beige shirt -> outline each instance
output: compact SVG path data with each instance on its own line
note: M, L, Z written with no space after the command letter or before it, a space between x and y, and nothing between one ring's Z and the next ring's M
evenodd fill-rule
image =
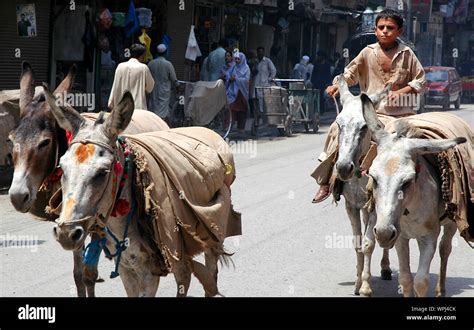
M346 67L343 75L350 87L359 83L362 92L372 95L382 91L387 83L393 83L392 90L395 91L410 85L417 92L402 97L398 100L388 104L386 99L381 102L377 109L378 113L394 116L402 116L416 113L417 109L416 103L420 101L421 93L426 83L425 73L421 64L411 49L405 45L399 44L398 49L392 60L390 77L388 81L384 74L382 67L379 63L377 54L380 50L380 45L377 43L366 46Z
M147 110L146 93L151 93L155 83L148 66L140 62L136 58L131 58L129 61L119 64L116 70L113 84L108 104L109 108L111 109L119 103L122 98L124 93L128 91L132 94L135 104L135 109L142 109Z

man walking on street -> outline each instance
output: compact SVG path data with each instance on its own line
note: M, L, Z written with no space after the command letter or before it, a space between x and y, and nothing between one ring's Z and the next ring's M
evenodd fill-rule
M113 84L108 104L109 109L113 109L120 101L127 90L132 94L134 101L135 109L140 109L147 110L146 93L151 93L155 83L150 71L146 65L141 62L143 62L146 49L142 44L133 44L130 48L131 57L129 61L119 64L116 70Z
M264 47L258 47L257 52L257 60L255 80L254 87L267 87L271 86L273 79L275 79L277 71L273 63L269 58L265 57L265 51ZM263 94L260 90L256 95L259 100L259 109L261 113L264 113L263 98ZM251 90L251 99L253 95L254 95Z
M149 62L148 67L155 81L155 86L151 94L148 102L149 110L155 113L167 122L169 122L171 89L176 87L178 83L174 67L173 67L172 63L165 59L165 56L167 52L167 48L164 44L160 44L157 48L159 57Z

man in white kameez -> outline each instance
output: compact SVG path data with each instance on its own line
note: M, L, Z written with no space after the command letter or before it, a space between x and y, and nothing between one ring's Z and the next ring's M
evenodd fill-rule
M158 57L155 59L149 62L148 66L156 83L154 88L150 96L148 104L148 108L168 123L170 114L170 104L171 90L175 88L178 83L174 67L165 57L168 48L163 44L161 44L157 47L158 53Z
M271 86L273 78L275 79L277 71L273 63L269 58L265 57L265 50L262 46L257 49L257 74L256 72L254 87L267 87ZM259 108L261 113L264 113L264 105L263 94L260 90L256 95L259 100ZM251 91L251 97L253 92Z
M131 59L129 61L119 64L116 70L114 79L108 104L109 109L113 109L115 105L119 103L122 98L124 93L128 91L132 94L134 101L135 109L140 109L147 110L146 94L152 91L155 83L150 71L146 65L141 62L143 62L146 49L144 45L140 44L133 44L130 48Z

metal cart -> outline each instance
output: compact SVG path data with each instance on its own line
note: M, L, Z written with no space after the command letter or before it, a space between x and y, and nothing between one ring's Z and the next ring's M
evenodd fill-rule
M278 86L273 86L269 87L255 87L259 102L263 100L263 112L260 111L258 106L254 111L254 121L252 127L252 135L257 136L260 125L259 121L261 118L268 127L276 127L278 130L281 137L285 135L288 137L292 136L293 130L293 119L290 112L288 100L288 90Z
M276 79L274 81L283 85L288 85L289 105L290 114L293 119L293 123L303 124L307 134L312 129L314 133L318 132L320 121L320 90L316 89L308 88L305 85L304 80L292 79Z

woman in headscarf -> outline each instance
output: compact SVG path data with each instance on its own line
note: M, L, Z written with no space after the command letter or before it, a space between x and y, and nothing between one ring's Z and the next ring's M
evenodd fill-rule
M229 70L233 69L232 68L235 64L232 52L228 51L226 51L225 56L225 62L226 64L222 67L220 75L220 78L225 81L226 81L226 76Z
M250 69L247 63L246 56L242 53L237 51L233 53L235 65L227 71L225 78L228 102L232 113L232 120L237 121L238 129L242 132L244 132L248 109L250 74Z

